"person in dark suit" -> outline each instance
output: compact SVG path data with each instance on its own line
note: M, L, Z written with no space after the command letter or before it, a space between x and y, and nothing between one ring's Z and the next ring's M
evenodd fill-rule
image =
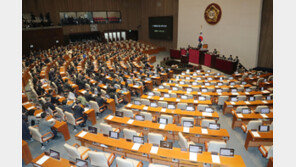
M98 94L95 98L97 103L99 106L100 107L107 103L107 100L105 98L101 97L101 94Z
M81 117L83 118L83 123L80 124L81 127L85 127L85 124L87 119L87 115L85 114L84 113L84 109L80 106L82 105L80 101L78 99L77 101L73 108L74 114L75 119L77 119Z
M58 107L60 108L65 112L66 111L70 113L74 114L74 112L71 107L72 106L67 105L67 101L65 100L63 100L62 103L63 104Z
M93 100L93 98L91 94L90 95L89 91L87 91L84 96L86 100L86 101L90 102L89 101ZM94 93L94 92L93 91L93 93Z

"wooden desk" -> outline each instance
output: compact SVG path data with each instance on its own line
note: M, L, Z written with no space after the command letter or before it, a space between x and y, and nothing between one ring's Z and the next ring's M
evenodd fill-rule
M38 164L37 164L38 160L42 158L43 156L47 156L43 153L42 153L33 160L32 161L34 167L34 164L41 165L39 166L46 167L76 167L76 165L74 165L70 164L70 161L66 159L62 158L59 159L61 160L59 160L49 157L42 165Z
M63 121L61 122L56 120L55 125L53 126L57 131L62 133L66 142L68 140L71 138L70 135L67 123Z
M133 84L128 84L129 87L136 90L141 96L143 93L143 87L142 86L138 86Z
M268 162L267 167L273 167L273 157L270 157Z
M116 110L116 106L115 101L114 99L107 99L107 108L112 111L113 111L114 114Z
M249 106L251 108L255 106L262 105L273 106L273 100L259 100L255 101L242 101L234 102L226 101L224 102L223 111L223 115L232 113L232 109L233 109L239 106Z
M211 100L208 100L202 101L191 99L187 99L171 98L167 98L163 97L155 96L142 95L141 98L143 99L147 99L151 101L164 101L172 103L184 103L197 105L202 104L212 105L212 104Z
M272 130L268 132L261 132L257 131L260 136L261 137L255 137L251 131L252 130L248 130L246 139L245 143L245 147L247 151L249 147L259 147L261 145L269 146L273 145L273 130Z
M234 111L233 111L232 128L233 129L235 129L237 127L241 127L242 123L245 123L247 125L249 121L253 120L264 119L268 119L268 121L264 121L264 123L269 124L273 121L273 112L267 113L269 114L263 114L265 115L261 114L252 112L253 113L247 114L238 114ZM263 117L266 116L268 117Z
M33 159L28 145L26 141L22 140L22 158L24 161L26 165L30 163L32 160Z
M103 136L103 134L96 134L86 133L84 136L80 137L81 132L75 135L76 139L80 141L82 146L87 146L91 147L105 151L114 153L119 155L123 155L127 157L135 158L141 160L148 161L154 163L158 162L165 165L169 164L173 166L196 166L196 164L200 164L207 163L219 166L238 167L245 167L244 161L240 155L234 155L234 157L229 157L219 156L220 160L220 164L214 164L212 161L211 155L208 151L197 155L197 161L195 162L190 161L189 156L189 151L183 151L179 148L174 147L173 149L158 148L157 154L150 153L151 147L152 149L152 144L148 143L143 143L137 151L132 149L134 143L126 140L122 138L118 139L115 139ZM172 162L173 158L179 160L178 162ZM106 147L102 147L101 144L108 146Z
M240 88L238 87L248 88L252 86L253 85L248 84L242 85L232 85L234 86L228 85L224 85L220 86L216 85L212 85L208 86L204 85L200 85L184 84L168 83L163 83L163 85L167 85L171 87L177 86L181 86L183 89L186 88L208 88L206 89L213 88L217 89L220 88L220 89L227 88L229 89L234 88Z
M174 81L178 81L191 82L197 82L197 80L189 79L190 80L184 79L179 79L171 78L170 80ZM198 82L207 82L212 83L213 82L217 82L217 83L221 81L219 80L198 80ZM235 82L239 80L231 79L233 80L222 80L224 81L231 82Z
M87 114L88 118L88 120L90 120L93 126L94 125L95 125L97 121L96 120L95 110L94 109L90 109L86 111L83 113Z
M168 139L175 140L179 140L178 133L179 132L183 132L184 136L189 138L192 141L198 143L203 143L203 144L207 141L211 141L213 140L218 141L222 141L227 142L229 139L229 135L226 129L215 130L207 129L208 133L202 133L202 128L199 126L195 126L191 128L189 128L189 132L184 132L184 130L183 126L179 126L175 124L167 124L163 129L161 128L159 123L148 121L140 121L134 120L132 124L127 123L132 118L126 117L120 117L109 115L104 118L105 122L106 122L116 128L124 129L123 128L133 129L139 132L143 132L144 135L147 135L152 132L163 134L163 135L168 137Z

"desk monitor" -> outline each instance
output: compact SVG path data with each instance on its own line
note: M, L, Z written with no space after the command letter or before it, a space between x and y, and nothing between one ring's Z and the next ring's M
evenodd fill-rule
M270 130L270 126L266 125L260 125L258 129L260 133L261 132L268 132Z
M185 95L181 95L181 99L187 99L189 98Z
M138 136L133 136L133 142L136 143L140 144L144 144L144 137Z
M135 115L135 120L140 121L144 121L145 119L146 118L142 115Z
M157 103L153 102L151 102L150 105L152 107L157 107L158 106Z
M219 76L222 74L220 73L215 74L218 76Z
M88 162L85 160L80 159L76 158L76 166L79 167L88 167Z
M194 111L196 109L192 106L187 106L186 109L188 111Z
M151 78L146 78L147 81L151 81Z
M172 87L172 90L177 91L179 89L176 87Z
M242 114L250 114L251 112L252 111L248 108L243 108L242 110Z
M222 86L224 84L222 82L218 82L218 86Z
M92 126L88 126L88 132L95 134L97 134L97 128Z
M186 127L193 127L194 126L194 122L190 121L183 121L183 126Z
M138 100L134 100L134 104L137 105L141 105L141 102Z
M269 108L262 108L260 112L262 114L268 114L270 112Z
M272 96L268 96L267 95L266 100L272 100L274 98Z
M264 91L264 87L260 87L262 88L259 90Z
M168 104L168 109L175 109L176 108L175 105L172 104Z
M235 82L230 82L230 85L233 86L235 85Z
M166 98L170 98L170 94L165 93L164 96Z
M205 112L209 113L213 113L214 112L213 108L209 107L206 107L205 110Z
M206 100L205 96L199 96L198 99L200 101L205 101Z
M249 99L249 101L255 101L255 97L254 96L250 96Z
M217 94L218 93L222 93L222 89L218 88L220 89L216 89Z
M189 152L196 153L202 153L203 149L203 147L202 146L194 145L190 144L189 147Z
M205 82L205 86L210 86L210 83L209 82Z
M251 92L251 88L247 88L246 87L245 92Z
M195 79L197 80L201 80L201 78L199 77L197 78Z
M107 99L110 99L110 96L107 94L105 95Z
M219 77L219 80L223 80L224 78L223 77Z
M205 76L209 76L209 74L205 74Z
M242 81L242 85L246 85L247 83L244 81Z
M214 130L220 130L220 124L214 123L209 123L209 127L207 128Z
M152 92L148 92L148 96L154 96L154 93Z
M158 118L158 123L163 124L168 124L168 119L164 118Z
M233 102L237 102L238 100L238 98L236 97L231 97L231 101Z
M223 156L232 156L230 157L234 156L234 149L224 148L220 148L220 155Z
M197 84L197 82L193 82L192 85L196 86Z
M190 77L186 77L187 80L190 80Z
M201 89L202 92L206 92L209 91L205 88Z
M121 111L116 111L115 114L115 116L119 117L123 117L123 112Z
M118 132L110 131L109 132L109 136L110 138L119 139L119 133Z
M253 78L253 74L251 74L250 73L249 78Z
M60 160L60 153L51 149L50 148L49 156L55 159Z
M208 79L209 81L213 80L213 78L209 77Z
M184 85L186 83L184 81L180 81L180 84Z
M237 91L237 89L231 89L232 94L233 93L236 93Z
M172 149L173 145L173 143L172 142L164 141L160 141L160 147L170 149Z
M207 73L210 73L211 71L212 70L207 70Z
M231 75L231 77L229 77L229 80L233 80L234 79Z
M187 88L186 91L188 92L192 92L194 90L191 88Z

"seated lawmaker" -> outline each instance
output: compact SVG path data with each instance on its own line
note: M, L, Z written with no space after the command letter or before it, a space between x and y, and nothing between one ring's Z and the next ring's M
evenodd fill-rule
M57 131L52 128L55 124L55 121L47 121L46 119L46 115L47 117L46 113L43 112L41 115L41 119L38 126L39 131L41 134L42 135L43 135L49 132L53 132L54 136L53 139L57 138Z
M231 54L230 57L228 59L229 61L233 61L233 58Z
M84 121L82 121L84 122L80 124L81 127L85 127L86 125L87 116L88 115L84 114L84 107L83 109L81 105L82 105L80 100L77 100L75 105L73 107L74 115L75 119L77 119L81 117L82 117Z

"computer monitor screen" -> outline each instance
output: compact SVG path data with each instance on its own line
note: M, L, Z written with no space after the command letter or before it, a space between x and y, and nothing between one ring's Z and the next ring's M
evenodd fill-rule
M180 85L181 83L182 85L186 83L184 81L180 81Z
M189 147L189 152L196 153L202 153L203 147L202 146L194 145L190 144Z
M163 124L168 124L168 119L164 118L159 118L158 121L158 123Z
M249 101L254 101L255 100L254 96L250 96L249 99Z
M202 92L207 92L209 90L205 89L201 89Z
M95 134L97 134L97 128L95 127L89 126L88 128L88 132Z
M205 86L210 86L210 83L209 82L205 82Z
M177 91L179 89L176 87L171 88L175 91Z
M217 94L218 93L222 93L222 89L216 89Z
M157 107L158 106L157 103L153 102L151 102L150 105L152 107Z
M187 92L192 92L194 90L191 88L187 88L187 90L186 88Z
M230 82L230 85L233 86L235 85L235 82Z
M110 138L119 139L119 133L118 132L110 131L109 132L109 136Z
M242 114L250 114L251 112L252 111L248 108L243 108L242 110Z
M220 128L220 124L214 123L209 123L209 127L207 128L214 130L219 130Z
M224 148L220 148L220 155L223 156L234 156L234 149Z
M169 104L168 107L168 109L175 109L175 106L173 104Z
M222 74L220 73L215 74L218 76L219 76Z
M218 86L222 86L224 84L222 82L218 82Z
M237 89L231 89L232 94L233 93L236 93L237 91Z
M246 85L246 82L244 81L243 80L242 85Z
M60 160L60 153L51 149L50 150L49 156L55 159Z
M206 107L205 110L205 112L209 113L213 113L214 112L213 108L209 107Z
M144 137L137 136L133 136L133 142L136 143L140 144L144 144Z
M264 89L264 87L261 87L261 91L265 90Z
M186 77L187 80L190 80L190 77Z
M258 129L260 133L261 132L268 132L270 129L271 128L267 125L260 125Z
M208 78L209 81L213 80L213 78Z
M260 112L262 114L268 114L270 112L269 108L262 108Z
M76 166L79 167L88 167L88 162L85 160L80 159L76 158Z
M148 92L148 96L154 96L154 93L152 92Z
M207 73L210 73L211 71L212 70L207 70Z
M185 95L181 95L181 99L186 99L189 98Z
M193 124L195 124L191 121L183 121L183 126L186 127L193 127Z
M160 141L160 147L170 149L172 149L173 145L173 143L172 142L164 141Z
M238 98L236 97L232 97L231 100L233 102L237 102L238 100Z
M170 98L170 95L166 93L164 95L165 98Z
M195 110L193 106L187 106L186 109L188 111L194 111Z
M206 100L205 96L199 96L198 99L200 101L205 101Z
M144 119L146 118L142 115L135 115L135 120L142 121L146 120Z
M134 103L136 105L141 105L141 102L139 100L135 100Z
M251 89L250 88L246 88L245 91L246 92L251 92Z
M233 77L229 77L229 80L235 79Z
M164 89L164 86L160 85L159 88L160 89Z
M272 100L272 96L268 96L267 95L266 100Z
M219 77L219 80L223 80L223 77Z

